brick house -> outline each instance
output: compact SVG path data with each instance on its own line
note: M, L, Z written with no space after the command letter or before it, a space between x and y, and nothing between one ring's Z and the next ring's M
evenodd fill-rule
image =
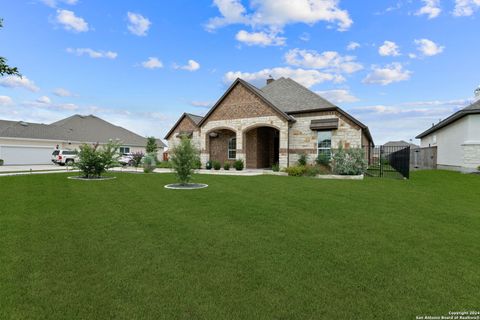
M237 79L233 83L204 117L184 113L167 134L165 138L171 148L178 142L180 136L187 135L200 150L203 165L209 160L215 160L222 163L243 159L247 168L269 168L277 162L282 168L296 163L300 153L309 154L309 161L313 162L319 154L331 154L331 150L337 148L341 145L346 148L372 146L373 142L368 127L360 122L343 110L291 79L283 77L277 80L267 79L267 85L260 89L241 79Z

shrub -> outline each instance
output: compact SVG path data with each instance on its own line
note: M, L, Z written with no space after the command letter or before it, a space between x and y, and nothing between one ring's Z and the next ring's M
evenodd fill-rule
M221 167L221 163L218 161L213 161L212 163L214 170L220 170Z
M132 154L132 155L133 166L136 168L140 165L144 156L143 152L136 152Z
M152 136L147 138L146 151L147 154L151 154L154 155L155 161L157 161L157 154L158 148L156 140L156 138Z
M75 163L75 165L82 173L84 178L98 178L111 167L115 166L120 155L118 154L119 144L118 142L111 141L100 149L99 148L99 144L92 145L84 144L80 146L80 151L78 154L78 159Z
M154 170L156 166L155 156L151 154L149 154L145 156L143 160L143 167L144 173L152 173Z
M305 153L301 153L300 155L299 153L299 157L297 161L297 162L299 166L303 166L307 165L308 159L308 155Z
M333 153L333 173L341 175L357 175L362 174L366 171L367 165L363 149L359 148L353 148L346 150L341 147Z
M239 171L243 170L244 168L244 163L242 159L239 159L235 161L233 165L236 170Z
M230 166L231 166L229 162L225 162L223 166L224 170L230 170Z
M304 175L306 171L306 167L301 165L294 165L296 166L291 166L284 169L284 173L285 172L290 176L302 176Z
M172 168L172 165L170 161L160 161L162 162L158 162L156 165L157 168Z
M331 162L331 158L330 155L324 154L325 153L321 153L317 156L316 161L316 163L319 165L325 166L329 166Z
M181 184L186 184L191 181L195 166L197 165L200 160L199 156L199 152L192 143L190 139L186 137L182 137L181 141L178 145L174 147L171 153L171 160L172 166L176 173L177 177Z
M212 161L207 161L206 164L206 168L207 170L211 170L212 168Z
M278 163L276 163L272 165L272 171L276 172L280 172L279 171L280 168Z
M0 165L3 165L3 160L0 160ZM479 167L478 165L477 170L480 171L480 166Z
M304 175L310 177L314 177L322 173L322 168L321 170L320 166L314 165L307 165L306 167L305 165L305 170Z
M200 157L197 157L199 158L195 160L194 163L193 168L196 169L201 169L201 164Z
M4 162L4 160L2 159L0 159L0 166L3 166Z

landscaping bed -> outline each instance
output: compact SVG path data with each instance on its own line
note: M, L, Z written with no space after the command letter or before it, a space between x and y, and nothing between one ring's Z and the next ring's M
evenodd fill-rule
M173 192L163 186L176 181L173 174L137 175L114 172L117 179L98 183L74 183L66 178L69 174L34 175L0 178L0 262L0 319L414 319L418 315L446 315L449 311L478 310L480 298L480 212L477 205L480 194L479 176L440 171L412 172L410 180L368 179L361 181L339 181L263 175L254 177L236 176L194 175L194 182L206 183L210 187L192 192Z

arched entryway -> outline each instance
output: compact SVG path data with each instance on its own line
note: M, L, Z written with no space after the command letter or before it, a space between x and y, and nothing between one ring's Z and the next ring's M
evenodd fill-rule
M236 157L237 149L236 133L229 129L224 128L220 128L209 131L206 136L206 144L209 155L209 161L217 161L223 164L227 162L231 162L235 161Z
M275 164L279 163L279 140L280 134L278 129L267 126L256 126L258 127L250 128L244 131L244 146L246 161L246 168L258 168L256 169L265 168L270 169Z

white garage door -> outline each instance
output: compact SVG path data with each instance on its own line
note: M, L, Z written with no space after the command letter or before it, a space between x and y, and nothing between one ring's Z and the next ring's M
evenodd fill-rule
M45 147L11 146L0 146L0 159L3 159L5 165L18 165L41 164L47 164L51 163L51 156L53 151L53 147Z

